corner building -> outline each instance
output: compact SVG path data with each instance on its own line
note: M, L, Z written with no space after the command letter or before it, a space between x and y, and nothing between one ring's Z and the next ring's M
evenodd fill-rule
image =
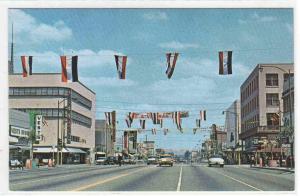
M245 141L244 149L248 154L255 153L273 153L274 156L279 155L280 149L277 145L269 146L271 145L265 146L261 145L262 141L276 141L277 138L283 124L282 117L283 106L282 95L284 81L287 81L289 76L288 72L293 73L294 69L293 64L258 64L242 85L240 86L241 114L241 128L240 139ZM244 161L250 157L243 157Z
M41 124L40 135L36 137L38 141L34 144L33 153L34 158L45 159L57 158L57 154L58 138L62 138L63 147L62 150L63 163L84 163L89 154L95 148L95 106L96 94L80 82L66 83L62 82L60 73L48 74L35 74L24 77L20 74L15 74L9 75L9 108L27 112L34 112L38 115L42 115L43 119L43 123Z

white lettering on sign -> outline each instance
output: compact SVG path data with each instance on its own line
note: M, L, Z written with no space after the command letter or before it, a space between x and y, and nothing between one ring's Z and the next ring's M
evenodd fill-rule
M30 133L29 129L20 128L20 127L11 126L10 133L12 136L17 136L24 137L28 138Z
M42 115L36 115L36 140L39 141L41 140L42 124L42 117L43 119Z

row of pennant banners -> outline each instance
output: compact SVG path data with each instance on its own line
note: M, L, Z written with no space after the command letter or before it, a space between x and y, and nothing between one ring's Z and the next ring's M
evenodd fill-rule
M189 117L189 112L187 111L178 111L174 112L147 112L143 113L129 112L125 119L126 124L128 128L131 128L134 119L139 119L141 129L145 130L146 126L146 119L151 119L154 125L160 125L161 128L163 128L163 119L166 118L171 118L173 119L173 123L176 124L177 128L180 132L183 132L182 125L181 127L182 122L181 118L185 118ZM199 119L196 119L196 126L198 128L192 129L195 135L197 129L201 127L201 120L206 121L206 110L201 110L200 113ZM105 117L107 126L111 126L112 124L112 112L105 112ZM154 127L152 130L152 134L156 134L156 130ZM168 131L168 129L164 129L164 130L165 135Z
M62 71L62 82L78 82L78 56L60 56L61 65ZM232 51L219 51L219 75L225 75L232 74ZM165 73L170 80L174 72L175 68L179 55L179 53L175 52L173 53L166 53L166 57L167 61L166 64L166 69ZM126 74L127 56L114 55L118 77L120 79L126 79ZM33 56L21 56L22 69L22 73L23 77L27 77L32 74Z

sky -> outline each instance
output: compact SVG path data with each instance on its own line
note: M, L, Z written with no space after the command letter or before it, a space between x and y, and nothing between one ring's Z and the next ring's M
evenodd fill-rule
M10 9L9 14L9 30L13 21L14 29L14 50L15 72L21 72L20 55L33 55L33 73L57 73L61 71L59 55L79 55L78 68L79 80L96 93L96 117L104 120L104 112L116 110L119 130L116 137L121 138L122 129L126 128L124 119L127 112L184 111L189 111L190 117L183 119L182 126L185 132L181 134L171 120L165 120L164 127L170 129L169 133L165 136L160 132L156 135L152 135L148 130L138 135L138 141L144 140L146 136L148 140L155 140L156 146L162 148L193 149L200 145L210 134L206 131L199 131L194 135L191 129L195 127L195 119L199 117L199 110L207 110L207 120L201 123L203 128L209 127L214 123L220 126L224 125L225 119L221 112L229 107L234 101L240 97L240 86L258 63L293 63L293 9L288 9ZM218 75L218 51L233 50L233 75ZM122 54L128 56L126 75L126 80L118 80L113 54ZM179 56L173 76L169 80L165 74L166 64L165 52L179 52ZM149 129L156 127L148 120L145 127ZM137 119L132 126L139 128Z

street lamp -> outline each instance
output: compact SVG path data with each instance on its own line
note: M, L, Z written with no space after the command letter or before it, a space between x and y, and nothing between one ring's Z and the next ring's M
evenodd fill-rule
M291 76L290 69L288 69L288 71L285 70L279 67L271 65L260 65L259 67L259 71L262 72L264 67L269 67L278 69L287 74L288 74L288 80L289 96L289 118L290 116L289 125L289 131L291 134L293 139L294 132L292 126L292 105L291 101L292 103L291 86ZM293 160L294 155L293 150L294 150L293 147L293 143L294 143L292 139L291 144L291 155ZM280 109L280 105L279 103L279 107ZM281 120L282 119L278 120L281 121ZM293 164L292 161L291 164Z
M68 98L64 98L60 101L59 99L57 103L58 107L57 118L58 119L57 124L57 164L61 163L60 164L62 165L62 148L61 151L61 158L60 163L59 160L59 145L63 146L64 140L64 134L62 129L61 131L61 143L60 145L59 131L59 126L60 122L59 120L60 110L59 112L60 108L60 104L63 103L64 103L64 106L63 121L65 117L65 100L69 99Z
M234 115L235 115L237 123L236 131L235 140L237 140L237 136L239 133L239 113L226 110L224 111L222 111L223 116L225 113L230 113ZM238 164L240 165L241 162L240 153L238 153ZM237 145L235 141L235 149Z

